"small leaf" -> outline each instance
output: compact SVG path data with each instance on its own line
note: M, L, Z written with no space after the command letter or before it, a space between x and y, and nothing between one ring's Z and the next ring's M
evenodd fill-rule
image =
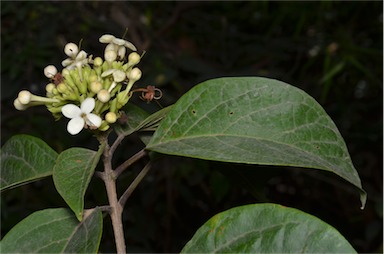
M43 141L41 139L27 135L16 135L9 139L4 145L1 150L1 184L0 189L1 191L34 181L47 176L51 175L58 154Z
M333 172L359 188L363 208L366 200L366 194L362 188L359 176L351 161L346 145L336 126L320 105L311 97L303 91L295 87L273 79L249 77L250 78L222 78L210 80L197 85L179 99L161 123L146 149L162 153L211 160L252 164L290 166L319 169Z
M279 205L271 204L254 204L234 208L218 214L213 217L200 227L192 238L183 249L180 253L357 253L344 237L333 227L313 216L296 209L284 207Z
M64 151L58 156L56 164L53 171L53 178L56 189L71 209L72 209L79 221L81 221L84 207L84 196L92 176L102 153L104 147L101 145L98 152L83 148L71 148Z
M48 209L36 212L32 214L20 222L7 233L0 243L1 253L70 253L97 253L100 242L102 230L102 215L100 209L95 208L80 224L70 210L62 208L57 209Z
M154 113L149 116L137 126L136 131L139 130L143 130L143 131L147 130L148 131L153 130L153 131L158 127L160 123L164 118L170 110L172 108L172 104L171 106L166 107Z
M120 125L118 123L115 127L115 129L117 134L122 134L126 136L130 135L131 134L137 130L137 128L141 122L145 120L150 114L134 104L128 103L124 108L124 110L125 116L123 116L124 120L124 124Z
M115 128L117 134L123 134L126 136L138 131L154 131L158 126L161 121L166 115L172 106L169 106L158 111L150 115L150 114L135 105L129 104L125 111L126 117L127 117L125 125L117 125Z

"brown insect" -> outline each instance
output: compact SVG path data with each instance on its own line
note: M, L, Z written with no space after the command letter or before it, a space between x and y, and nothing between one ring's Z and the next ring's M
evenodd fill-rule
M59 72L55 74L51 79L56 86L64 81L64 76Z

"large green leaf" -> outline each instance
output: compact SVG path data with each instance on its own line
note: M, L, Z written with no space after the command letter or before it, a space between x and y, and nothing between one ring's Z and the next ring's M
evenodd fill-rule
M29 135L17 135L10 138L4 145L1 150L1 175L0 190L2 191L6 189L18 186L51 175L57 157L57 153L44 142L40 139Z
M320 105L311 97L303 91L295 87L280 81L264 78L250 77L246 78L220 78L207 81L196 86L179 99L161 123L147 147L147 149L162 153L220 161L267 165L280 165L319 169L333 172L359 188L361 195L362 207L365 203L366 195L361 185L360 179L352 163L345 143L335 124Z
M296 209L284 207L280 205L270 204L256 204L237 207L218 214L213 217L200 227L192 238L183 249L181 253L357 253L348 242L336 229L317 218Z
M81 221L84 207L84 196L92 176L102 153L103 148L101 145L98 152L83 148L77 148L77 147L68 149L59 154L56 164L53 171L53 178L56 189L68 205L74 212L77 218Z
M80 224L70 210L62 208L57 209L48 209L36 212L32 214L20 222L6 234L0 243L1 252L4 253L97 253L99 247L102 231L102 215L100 209L97 208L92 210Z

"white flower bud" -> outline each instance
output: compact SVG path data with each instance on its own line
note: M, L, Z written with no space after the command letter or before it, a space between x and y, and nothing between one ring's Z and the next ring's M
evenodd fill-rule
M53 78L57 73L57 68L53 65L49 65L45 67L44 70L44 75L48 78Z
M112 75L114 79L115 82L122 82L126 77L126 76L124 72L120 70L117 70L113 72Z
M97 97L99 100L100 101L104 103L108 102L110 99L110 94L107 90L103 89L101 90L97 93Z
M108 51L105 51L104 57L107 62L112 62L116 60L117 56L116 52L111 50L106 50Z
M28 106L21 103L18 99L17 97L14 101L14 107L18 110L22 111L27 109L28 107Z
M91 81L90 87L90 91L94 93L98 93L102 88L102 84L101 83L97 81L93 81L92 83Z
M105 120L109 123L115 123L117 121L117 117L115 113L113 112L108 112L105 116Z
M129 54L128 59L129 65L133 66L134 65L138 64L139 63L141 58L139 54L135 52L133 52Z
M110 43L106 46L105 51L109 51L109 50L113 51L117 51L117 46L115 44L111 43Z
M96 66L97 67L102 65L103 63L103 61L101 57L96 57L94 60L94 64L93 62L94 66Z
M17 98L20 103L25 105L29 103L31 100L32 95L29 91L25 90L21 91L20 91L18 95L18 98Z
M134 68L128 73L127 77L128 77L130 81L136 81L140 79L142 74L141 70L138 68Z
M78 46L76 44L72 43L67 43L64 48L64 51L66 55L72 58L73 58L78 54L79 50Z

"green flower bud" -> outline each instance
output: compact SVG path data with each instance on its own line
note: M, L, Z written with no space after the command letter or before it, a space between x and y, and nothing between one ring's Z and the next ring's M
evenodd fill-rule
M54 85L56 84L51 83L47 84L45 88L47 93L52 94L53 93L53 89L57 86Z

